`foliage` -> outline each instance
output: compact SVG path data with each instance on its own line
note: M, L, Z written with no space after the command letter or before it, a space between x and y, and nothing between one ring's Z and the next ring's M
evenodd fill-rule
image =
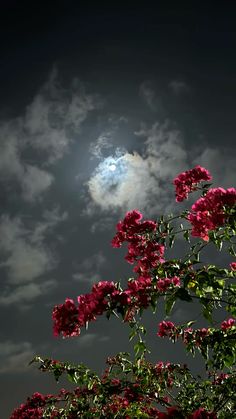
M187 198L190 192L198 191L201 195L189 210L183 211L178 215L161 216L157 221L142 221L142 214L136 210L128 212L123 220L117 224L117 231L111 246L119 248L127 241L128 251L126 257L127 262L133 264L135 276L129 279L125 288L119 283L104 281L94 284L90 293L78 296L78 305L70 298L53 309L54 334L67 337L80 335L82 327L86 327L90 321L95 321L98 315L117 316L130 328L129 340L133 342L134 354L121 353L107 359L107 367L101 377L82 364L75 365L36 356L32 362L38 363L40 370L52 373L57 381L64 375L76 386L73 391L61 390L58 395L43 395L36 393L11 414L11 419L24 418L187 418L229 418L236 412L236 326L234 318L236 314L236 262L231 262L228 268L202 262L202 254L208 246L213 246L219 251L235 257L236 207L236 189L211 188L209 171L197 165L194 169L182 173L175 178L176 200L180 202ZM164 320L160 322L156 333L159 338L169 338L174 344L177 340L181 340L187 352L194 356L197 351L205 361L206 377L194 376L186 365L160 362L152 363L148 360L149 350L145 341L146 330L142 324L142 312L149 309L155 314L160 299L164 300ZM169 320L174 306L183 302L193 303L197 301L206 324L205 328L194 328L195 322L191 320L185 324L177 325ZM165 259L165 252L176 244L180 245L180 239L186 241L188 252L178 259ZM227 313L229 317L220 323L215 320L216 310L220 310L221 315Z

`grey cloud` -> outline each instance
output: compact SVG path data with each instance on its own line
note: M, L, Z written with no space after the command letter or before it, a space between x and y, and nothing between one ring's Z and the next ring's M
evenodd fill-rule
M179 80L174 80L169 83L169 87L176 96L180 95L184 93L188 93L190 90L190 88L186 82Z
M101 218L93 223L92 224L90 230L92 233L96 233L103 232L107 230L110 230L113 226L114 228L114 219L113 217L105 216L102 218Z
M21 308L26 308L33 303L35 299L41 296L41 295L49 293L51 290L55 288L56 284L56 280L46 280L39 283L30 283L15 287L12 289L8 287L5 289L0 297L0 304L3 306L8 306L12 304L19 303Z
M0 359L5 361L0 363L0 373L9 373L13 372L16 373L20 373L28 369L29 360L32 359L34 354L32 346L30 342L23 342L15 343L9 340L0 343Z
M1 143L0 150L0 168L1 176L17 177L20 178L24 170L22 164L20 160L20 149L17 134L17 130L21 128L16 121L16 124L12 123L6 123L1 125L0 130Z
M236 159L234 150L228 148L224 148L216 149L207 147L204 151L199 150L194 154L198 156L194 160L193 164L199 164L205 167L209 170L213 177L214 187L220 186L228 188L234 186L235 182L235 175Z
M145 81L140 85L139 92L140 95L144 101L148 105L151 110L155 110L156 109L155 98L155 92L150 81Z
M30 230L26 229L19 217L15 218L11 218L6 215L1 217L0 222L0 232L1 238L0 245L0 249L6 256L5 262L1 262L1 267L7 268L9 283L22 283L30 281L40 276L53 267L54 261L52 256L47 248L40 243L34 245L31 240L31 234Z
M100 276L99 271L106 263L106 259L103 254L102 252L99 252L94 254L88 258L84 259L81 263L77 265L77 272L73 274L73 278L75 281L82 282L93 283L101 281L101 274Z
M109 336L100 336L94 333L87 333L81 336L80 337L78 341L78 346L81 347L86 347L91 345L96 339L96 342L105 342L109 340L110 339Z
M54 179L52 174L42 169L24 162L22 158L22 145L20 136L22 132L22 125L20 120L16 120L2 125L0 128L1 145L0 146L0 166L1 180L8 180L6 179L17 181L21 187L23 199L33 202L47 190L51 185Z
M45 240L49 232L59 223L67 219L67 213L59 214L59 208L55 208L51 211L45 211L43 221L35 223L32 228L27 228L20 217L11 218L7 215L3 215L0 219L0 250L3 261L1 262L0 267L7 269L8 277L8 282L12 284L22 284L33 281L55 267L57 261L49 249L45 244ZM35 287L34 291L37 292Z
M81 124L87 118L88 113L101 106L101 102L96 95L86 94L83 85L76 79L74 79L69 89L62 88L58 81L57 71L54 70L48 82L44 85L31 104L28 106L24 120L24 127L26 135L24 141L25 145L29 145L34 149L46 153L49 164L53 163L62 157L69 149L70 144L73 142L74 136L80 132Z
M17 118L3 122L0 127L0 166L1 180L14 180L19 184L22 191L22 198L27 201L34 202L39 198L50 188L54 180L52 173L45 169L43 166L52 164L63 157L68 150L76 135L80 134L81 125L90 112L101 107L101 100L95 95L86 93L83 86L78 80L74 79L71 86L67 89L59 85L57 72L53 71L49 79L34 98L32 102L26 109L25 113ZM42 161L41 166L32 164L26 161L25 154L37 151L37 159Z
M51 210L52 211L46 210L44 211L42 216L43 220L44 221L38 222L36 223L30 239L32 243L38 243L40 244L44 240L46 235L59 223L67 220L68 218L68 214L65 210L64 212L60 214L60 210L58 206Z
M22 184L23 196L25 200L34 202L33 201L49 188L54 180L54 179L53 175L35 166L27 165L25 169L24 175L22 178Z

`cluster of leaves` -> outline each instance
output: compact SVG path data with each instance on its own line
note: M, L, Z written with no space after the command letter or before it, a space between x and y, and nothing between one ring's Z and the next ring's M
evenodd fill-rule
M210 378L203 380L194 377L186 365L167 363L161 363L153 364L144 359L131 360L128 353L120 353L107 359L107 368L101 378L82 365L72 365L68 363L55 362L54 360L37 357L32 361L40 364L38 369L53 373L57 381L62 374L66 374L70 381L79 386L73 392L63 391L58 399L49 399L43 417L50 418L52 413L59 418L89 417L119 418L124 417L138 418L161 417L191 417L192 413L202 407L206 411L217 411L222 418L222 410L229 413L236 407L236 386L234 373L227 374L222 378L209 373ZM163 408L169 409L169 416L161 416ZM173 416L170 409L173 403L179 408L172 412L178 416ZM64 407L56 407L56 404L60 405L63 401Z

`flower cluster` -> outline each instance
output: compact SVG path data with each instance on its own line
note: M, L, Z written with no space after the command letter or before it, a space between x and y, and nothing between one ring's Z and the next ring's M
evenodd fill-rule
M80 328L84 326L91 320L96 320L96 316L103 314L107 307L108 302L106 299L107 295L112 293L116 289L114 282L105 281L101 281L98 283L93 285L92 292L87 294L78 296L78 308L75 304L73 300L66 298L65 303L54 307L52 317L54 324L54 335L58 336L61 332L64 337L80 336Z
M193 236L200 237L207 242L209 239L209 231L217 228L223 225L227 217L225 208L229 208L233 207L236 203L236 189L234 188L225 189L221 188L212 188L208 190L206 195L200 198L192 205L190 214L188 215L188 219L192 225L192 231L191 233Z
M134 271L140 275L149 275L151 270L164 261L163 257L164 255L164 246L152 240L152 242L147 235L156 231L157 225L154 221L148 220L141 222L142 215L138 210L134 210L127 213L123 221L120 221L117 225L117 232L112 241L112 246L117 248L122 246L123 242L128 242L128 252L125 258L127 262L132 264L137 261L137 265L134 267Z
M84 295L80 295L78 298L79 307L78 310L78 319L80 326L85 326L88 321L95 320L97 315L102 315L107 308L108 300L105 298L116 289L114 282L105 281L101 281L98 283L93 285L92 292Z
M173 322L169 321L163 321L159 323L159 329L157 335L160 337L164 337L169 336L167 337L172 337L172 335L176 332L176 328Z
M212 382L213 385L220 385L226 381L224 380L227 380L230 376L231 375L224 373L222 373L214 377L214 380Z
M173 182L175 186L176 190L176 200L177 202L181 202L188 197L189 193L197 189L197 185L201 182L203 181L207 181L212 179L212 177L208 171L204 168L198 165L194 168L190 170L181 173L175 178Z
M232 262L231 264L230 262L230 267L232 271L236 271L236 262Z
M224 320L221 324L221 328L222 330L226 330L232 328L235 324L235 319L231 318L227 319L229 320Z
M188 328L184 330L182 334L182 338L184 343L187 344L191 343L194 339L196 346L200 346L206 337L207 336L209 336L210 332L211 331L207 328L205 328L194 330L192 328Z
M74 336L78 336L80 334L80 330L78 322L78 309L72 299L66 298L65 303L58 305L54 307L52 315L53 323L53 328L54 336L58 336L61 332L64 337Z
M118 313L124 313L123 320L129 322L133 320L134 316L139 309L146 309L150 304L152 294L157 292L161 294L171 288L180 286L180 278L176 276L169 278L161 278L156 281L152 281L151 277L147 276L140 276L136 279L133 278L128 281L127 288L123 290L120 289L119 284L107 281L101 281L93 286L91 292L77 297L78 303L78 308L72 299L67 298L64 304L54 306L52 318L54 323L54 335L57 336L61 333L65 337L80 336L81 327L85 326L91 321L96 320L97 316L102 314L107 311L116 309Z
M180 278L176 276L175 276L171 278L162 278L158 279L157 283L157 287L158 291L163 292L167 291L171 286L178 287L180 287Z
M45 407L48 400L55 397L51 395L47 395L45 396L40 393L36 392L30 397L32 398L28 398L26 403L25 404L21 404L20 407L14 410L10 418L11 419L41 419L44 411L44 407Z
M164 242L171 247L177 233L182 233L189 243L189 228L185 229L181 223L180 231L174 227L176 218L188 219L192 226L192 235L207 241L211 239L217 243L235 234L235 223L236 189L213 188L208 190L210 185L198 185L211 179L209 172L200 165L195 168L180 174L174 180L176 191L176 201L181 202L194 190L202 190L202 196L192 205L190 213L185 211L179 216L160 217L159 224L150 220L142 221L143 215L137 210L129 211L123 220L117 224L117 231L111 246L119 248L125 241L128 245L128 252L125 258L129 264L134 264L135 277L128 280L126 287L122 289L121 284L108 281L101 281L93 285L90 292L77 297L77 303L67 297L64 303L54 307L52 316L54 325L54 335L66 337L80 335L80 329L104 313L108 316L118 313L124 321L130 323L131 332L128 338L137 340L134 346L135 361L127 359L127 354L123 352L107 360L108 366L101 378L83 365L74 365L49 359L43 360L39 357L34 358L41 363L40 370L52 372L57 380L64 374L73 382L81 385L70 392L62 389L57 396L36 393L11 414L11 419L67 418L72 419L79 417L123 417L127 419L142 417L161 419L215 419L226 411L227 418L234 411L235 375L226 373L235 363L235 340L236 320L232 318L225 319L218 328L208 327L193 330L191 321L183 325L177 326L171 321L160 321L157 334L160 337L168 337L174 342L181 338L187 351L194 354L197 349L205 359L207 368L212 367L211 380L202 381L201 386L186 366L160 362L153 364L144 359L147 349L145 341L142 336L147 332L144 326L139 323L143 310L151 306L154 312L159 298L165 298L165 309L166 317L170 315L173 305L177 300L188 301L198 298L203 307L203 314L208 320L220 301L228 304L226 309L234 316L235 298L234 285L225 280L235 277L236 262L230 262L230 269L220 269L214 265L208 265L197 269L194 264L199 261L202 243L191 246L191 251L187 258L164 260ZM215 235L209 232L225 224L225 229L222 235ZM234 255L233 241L231 241L230 254ZM190 397L196 391L196 397ZM219 406L220 398L223 404Z

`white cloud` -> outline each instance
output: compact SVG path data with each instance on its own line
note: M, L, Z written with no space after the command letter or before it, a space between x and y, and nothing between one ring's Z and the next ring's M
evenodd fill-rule
M101 133L97 139L97 140L91 143L90 146L89 150L92 156L98 158L102 158L104 150L109 149L113 147L112 140L113 132L111 131L106 131L102 133Z
M93 214L99 208L104 212L120 210L125 211L137 208L149 214L158 214L159 211L167 210L170 203L174 201L174 191L171 183L176 174L180 171L185 169L187 165L187 156L181 134L176 128L172 128L170 122L166 121L164 124L154 123L150 130L144 127L135 135L144 137L144 144L145 148L142 156L138 153L123 152L123 154L116 156L110 156L104 159L98 166L87 183L90 200L86 210L88 214ZM112 165L116 165L116 169L112 171L110 169Z
M128 123L128 119L123 116L117 117L113 115L107 119L108 128L106 129L100 134L96 140L90 143L89 151L92 157L90 158L94 158L103 159L104 157L104 153L107 153L107 150L111 149L115 150L115 138L119 129L121 125ZM120 153L122 149L120 148Z
M34 356L34 352L32 346L30 342L23 342L15 343L9 340L4 342L0 342L0 373L20 373L27 370L29 363Z

